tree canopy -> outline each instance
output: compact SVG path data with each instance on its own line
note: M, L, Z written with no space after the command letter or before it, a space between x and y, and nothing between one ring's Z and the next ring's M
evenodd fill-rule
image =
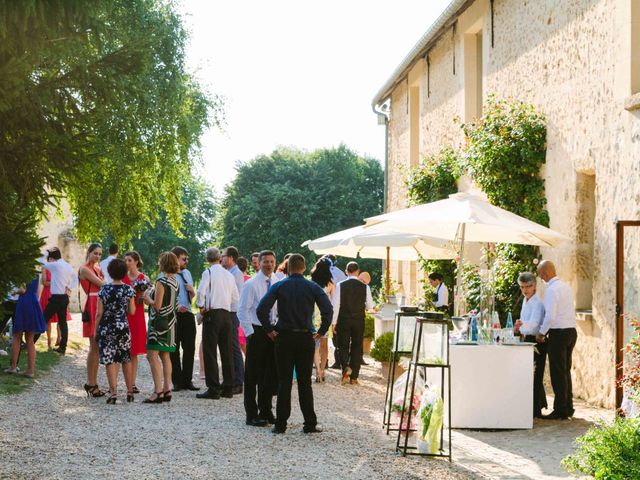
M143 271L152 278L157 275L157 259L160 252L168 251L178 245L186 248L189 253L189 269L196 281L200 278L204 268L204 254L206 249L215 242L213 223L218 207L218 202L213 188L201 179L194 179L185 182L182 186L181 193L181 201L185 208L185 213L183 219L182 235L178 235L168 222L167 213L163 211L157 221L152 225L145 226L137 237L132 240L130 247L139 253L144 263ZM106 247L115 239L110 235L102 240L101 244ZM126 253L121 248L121 254Z
M145 224L154 224L163 209L172 228L180 230L184 208L181 199L182 181L190 172L203 130L222 121L222 105L217 97L206 94L185 68L184 51L187 36L180 19L169 3L154 0L98 0L90 3L74 0L0 0L0 115L0 232L15 232L17 245L23 246L15 276L0 279L0 294L6 289L6 281L26 281L40 246L35 226L47 207L66 196L74 216L77 237L83 242L111 231L119 242L125 242L140 232ZM6 273L9 262L16 262L16 252L0 253L0 269Z
M275 250L279 261L286 252L301 252L310 264L315 261L315 254L300 246L303 241L361 224L366 217L382 213L384 181L382 168L377 160L361 157L343 145L336 148L316 150L310 153L291 148L280 148L268 155L261 155L249 162L237 164L237 175L232 183L227 186L218 223L220 245L235 245L243 255L266 248ZM380 262L369 261L364 263L379 278Z

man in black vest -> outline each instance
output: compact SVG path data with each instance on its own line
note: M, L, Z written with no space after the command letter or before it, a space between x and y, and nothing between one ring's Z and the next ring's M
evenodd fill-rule
M362 361L364 324L366 310L373 308L373 300L369 286L363 283L358 277L360 271L357 262L348 262L346 269L348 278L337 284L334 296L334 304L333 327L338 336L338 345L343 376L340 384L350 383L357 386L360 367Z

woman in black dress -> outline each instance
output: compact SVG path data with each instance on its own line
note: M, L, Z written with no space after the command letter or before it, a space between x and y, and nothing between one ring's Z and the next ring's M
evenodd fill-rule
M131 338L128 321L127 313L131 314L135 313L134 290L128 285L124 284L122 280L127 273L126 263L120 259L114 259L109 264L107 269L113 283L104 285L99 290L96 317L96 328L95 333L98 343L100 364L105 364L110 391L107 403L115 405L117 397L117 380L120 363L123 367L123 372L127 389L127 402L133 401L131 360Z

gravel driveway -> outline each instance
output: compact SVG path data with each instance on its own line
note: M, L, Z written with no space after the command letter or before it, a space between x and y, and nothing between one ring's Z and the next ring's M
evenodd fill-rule
M403 458L394 453L395 437L382 434L381 422L384 387L375 367L363 367L360 387L340 386L337 374L332 370L325 383L314 387L316 409L323 434L302 434L302 420L294 387L292 416L286 435L274 436L268 428L245 427L242 399L198 400L192 392L175 392L171 404L143 405L140 401L153 390L147 361L141 357L138 384L143 393L131 404L105 405L105 399L87 398L82 388L85 378L85 351L73 356L68 356L44 378L38 379L32 389L17 395L0 397L0 478L169 478L290 478L373 479L378 478L465 479L474 477L466 471L445 461L414 457ZM99 379L101 387L107 385L102 366Z

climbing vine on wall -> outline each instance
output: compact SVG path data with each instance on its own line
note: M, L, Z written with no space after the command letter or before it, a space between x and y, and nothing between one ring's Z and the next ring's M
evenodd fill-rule
M540 224L549 226L549 219L546 204L544 181L541 175L541 169L545 162L546 142L546 120L533 106L520 101L500 100L490 96L479 120L462 126L468 140L466 148L458 153L447 147L438 158L429 158L419 167L412 172L407 183L411 200L421 202L432 201L446 197L449 193L443 185L451 186L450 178L459 178L460 172L467 171L476 185L485 193L491 203ZM496 307L503 319L507 311L516 312L520 298L517 277L519 272L532 270L539 249L530 246L502 244L496 246L496 254L494 263ZM440 156L447 159L432 166Z

